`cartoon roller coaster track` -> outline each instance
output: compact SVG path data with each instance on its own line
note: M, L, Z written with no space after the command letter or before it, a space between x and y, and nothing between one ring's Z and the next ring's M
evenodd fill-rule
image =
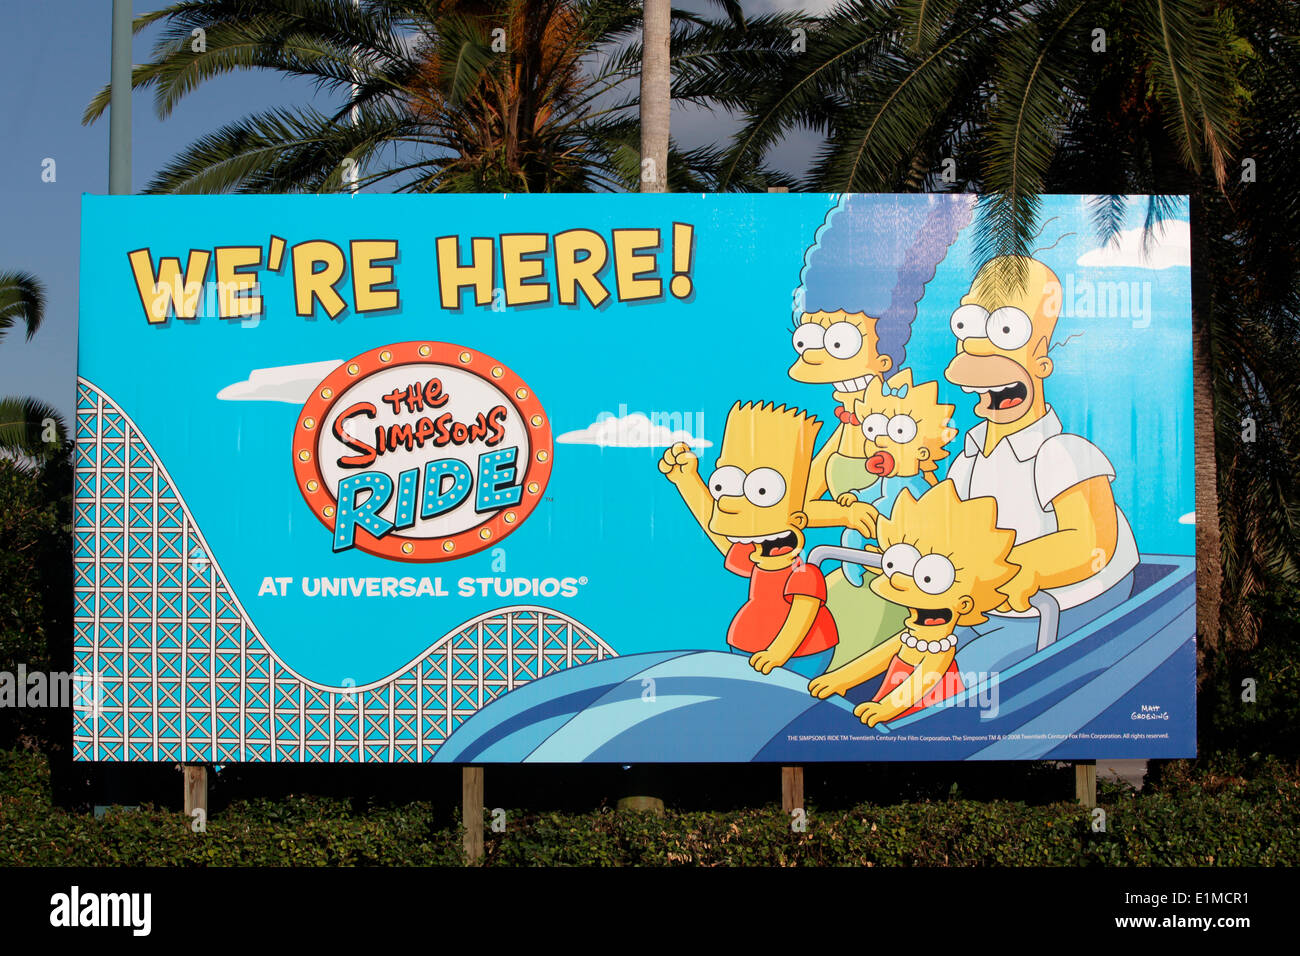
M553 609L537 606L510 607L482 614L446 633L410 664L384 679L353 687L327 686L299 676L276 655L235 596L170 475L130 416L90 382L79 379L76 420L74 754L78 760L190 762L428 762L458 726L492 700L518 686L560 670L616 656L612 649L578 622Z

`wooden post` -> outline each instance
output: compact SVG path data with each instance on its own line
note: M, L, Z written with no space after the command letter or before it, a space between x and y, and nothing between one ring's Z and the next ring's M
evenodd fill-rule
M648 770L645 765L632 765L624 779L623 794L618 800L616 805L619 810L628 810L649 812L662 816L665 811L664 800L659 797L646 795L647 791L654 790L663 779L656 780L653 771Z
M462 823L464 828L463 845L467 862L472 864L481 862L484 856L484 771L482 767L467 767L462 768Z
M208 769L206 765L187 764L183 765L184 788L184 799L183 803L185 816L192 820L196 809L202 811L202 818L205 824L209 805L208 796Z
M1086 808L1091 809L1097 805L1097 790L1096 761L1091 759L1086 761L1076 761L1074 765L1075 779L1075 800Z
M783 766L781 770L782 790L782 802L783 812L787 815L804 806L804 775L802 766Z

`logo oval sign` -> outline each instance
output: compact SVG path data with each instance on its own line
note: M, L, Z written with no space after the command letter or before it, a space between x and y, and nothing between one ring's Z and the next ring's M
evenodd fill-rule
M448 343L418 341L382 346L343 363L320 383L302 409L294 432L293 457L296 481L311 510L333 534L333 551L356 549L389 559L424 562L453 559L489 547L523 523L541 498L551 472L553 451L551 425L533 391L507 367L481 352Z

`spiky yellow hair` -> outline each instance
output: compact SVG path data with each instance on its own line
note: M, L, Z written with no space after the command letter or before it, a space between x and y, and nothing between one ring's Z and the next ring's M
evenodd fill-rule
M919 463L922 471L936 471L938 460L948 456L949 452L944 446L958 434L958 430L948 424L955 413L955 405L941 403L938 399L938 382L929 381L913 385L911 368L906 368L893 375L888 384L891 389L906 386L906 396L884 395L884 381L878 376L872 379L865 392L865 398L855 400L854 412L863 420L870 414L879 412L891 417L896 414L907 414L918 423L917 439L930 451L930 460Z
M776 468L783 473L791 492L790 500L802 505L821 422L805 411L771 403L738 402L729 410L718 461L739 466L747 471L763 466Z
M1004 602L1006 596L997 590L1015 575L1020 568L1007 559L1015 541L1015 531L997 527L996 498L982 497L964 500L958 497L954 483L947 479L915 498L906 487L900 492L889 517L882 517L877 524L877 540L882 551L895 544L912 544L921 554L938 553L949 557L957 571L956 580L965 593L975 601L974 611L958 618L958 624L977 624L986 620L984 612L995 609Z

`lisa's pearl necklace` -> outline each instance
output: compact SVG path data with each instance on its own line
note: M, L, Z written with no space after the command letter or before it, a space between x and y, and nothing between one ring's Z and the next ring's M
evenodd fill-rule
M909 632L904 632L902 639L903 643L909 647L914 648L922 652L944 652L957 646L957 639L953 636L949 636L937 641L930 641L919 639Z

